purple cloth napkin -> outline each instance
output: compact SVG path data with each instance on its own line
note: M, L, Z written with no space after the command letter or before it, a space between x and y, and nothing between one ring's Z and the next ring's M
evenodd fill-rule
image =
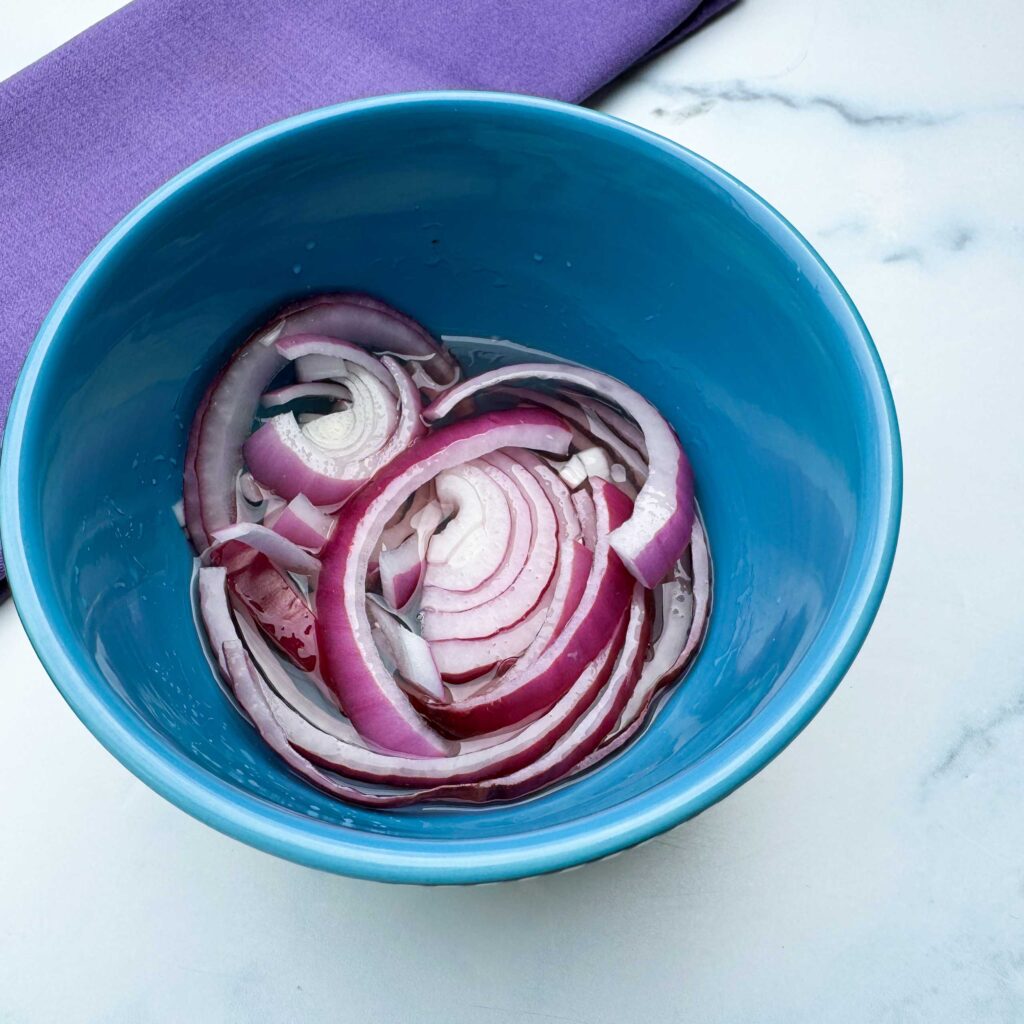
M289 115L352 98L412 90L456 88L503 90L579 102L648 54L690 33L735 0L333 0L137 0L0 86L0 431L24 355L44 316L69 276L103 235L154 188L203 155L238 136Z

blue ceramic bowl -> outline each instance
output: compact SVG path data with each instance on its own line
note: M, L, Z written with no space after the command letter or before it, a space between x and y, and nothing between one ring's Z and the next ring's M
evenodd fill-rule
M386 97L313 112L256 132L200 161L151 196L97 246L55 304L29 356L9 420L0 495L4 547L17 606L38 653L66 699L96 737L143 781L202 821L260 848L318 868L376 879L433 884L491 881L560 869L621 850L699 813L761 769L813 716L846 672L876 612L894 556L900 505L900 457L893 403L869 334L842 288L806 242L763 201L714 165L652 134L587 110L522 97L451 93ZM173 516L188 425L199 397L227 353L274 308L302 294L341 288L368 290L408 311L437 334L500 335L618 374L671 417L694 462L717 573L711 629L696 665L644 735L622 754L585 778L533 799L503 806L377 812L348 807L315 791L284 767L226 701L201 650L188 597L192 554Z

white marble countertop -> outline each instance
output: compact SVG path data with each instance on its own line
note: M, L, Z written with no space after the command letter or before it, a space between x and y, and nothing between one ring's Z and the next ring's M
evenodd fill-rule
M984 1024L1024 1020L1024 660L1018 590L1024 567L1019 521L1024 491L1024 426L1019 395L1024 379L1024 62L1024 9L1014 0L860 0L746 0L740 8L601 97L600 107L677 139L734 172L784 212L824 254L860 306L891 376L905 444L906 493L903 532L891 584L876 625L848 678L806 732L760 776L702 817L625 855L572 873L492 887L448 891L393 887L326 876L270 857L217 834L161 800L106 754L67 708L37 663L10 604L0 609L5 699L0 731L0 1022L365 1022L369 1024L619 1024L623 1022L727 1024ZM0 35L0 77L12 73L117 6L117 0L38 0L7 5Z

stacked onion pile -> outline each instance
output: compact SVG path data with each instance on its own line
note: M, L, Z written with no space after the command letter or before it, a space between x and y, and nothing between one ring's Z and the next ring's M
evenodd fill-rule
M477 801L516 797L583 769L631 739L659 690L679 675L700 644L709 610L709 558L703 530L695 514L690 466L672 430L652 405L618 380L578 366L550 363L517 364L462 381L456 361L419 324L367 295L323 296L286 309L238 350L205 395L192 426L184 477L184 524L202 560L198 583L201 614L221 672L264 740L294 769L328 793L363 805L392 806L437 799Z

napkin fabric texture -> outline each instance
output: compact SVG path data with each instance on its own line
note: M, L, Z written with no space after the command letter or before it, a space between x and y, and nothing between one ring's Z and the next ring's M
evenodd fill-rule
M137 0L0 86L0 431L23 358L41 322L68 277L105 233L157 186L205 154L240 135L290 115L353 98L404 91L460 88L510 91L579 102L636 62L694 31L734 0L244 0Z

